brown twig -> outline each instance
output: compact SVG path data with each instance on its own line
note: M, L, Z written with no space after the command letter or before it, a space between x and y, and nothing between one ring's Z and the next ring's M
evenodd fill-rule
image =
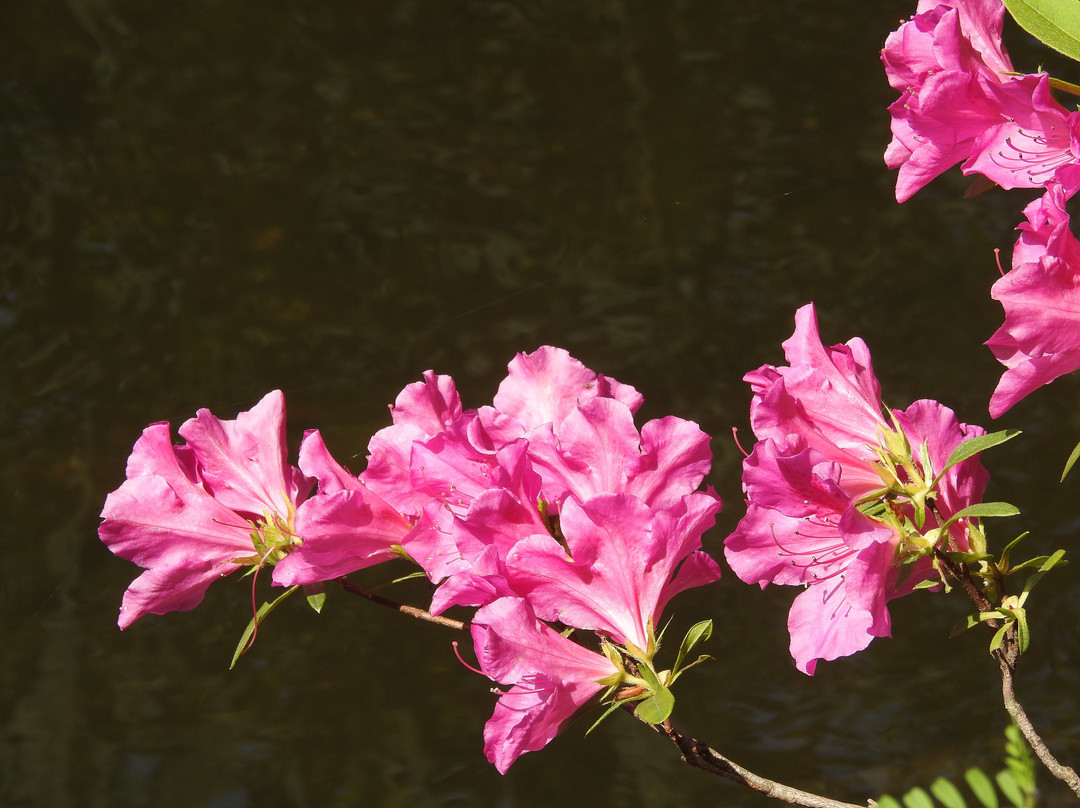
M1073 768L1062 764L1053 756L1033 726L1024 709L1015 696L1013 677L1015 663L1010 664L999 648L995 653L1001 667L1003 700L1006 709L1036 755L1048 771L1067 785L1080 797L1080 777Z
M338 581L344 590L352 594L358 595L378 604L395 610L412 617L456 630L463 631L468 630L468 623L433 614L420 608L401 604L389 599L363 589L357 586L346 577L339 577Z
M1015 696L1014 685L1014 675L1019 653L1017 627L1014 622L1006 631L1002 643L992 653L1001 670L1003 700L1005 708L1040 761L1049 772L1067 785L1080 797L1080 778L1074 769L1059 762L1052 754L1034 727L1022 706ZM948 574L958 582L973 601L981 614L997 610L978 586L966 565L954 562L939 550L935 550L935 557ZM994 618L983 621L991 628L999 628L1002 620Z
M865 805L846 803L791 787L762 777L751 772L700 741L684 734L673 726L669 719L658 725L651 725L655 731L666 736L680 751L685 762L690 765L748 787L765 795L791 804L815 808L874 808L876 803L869 799Z

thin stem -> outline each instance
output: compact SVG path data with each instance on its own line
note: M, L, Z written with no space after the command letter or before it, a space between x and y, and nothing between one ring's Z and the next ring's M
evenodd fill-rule
M791 804L815 808L873 808L877 804L869 799L865 805L846 803L808 792L756 775L700 741L684 734L667 720L659 725L651 725L655 731L666 736L680 751L685 762L690 765L748 787L765 795Z
M1035 729L1022 706L1017 700L1014 693L1013 668L1007 661L1004 654L995 651L1002 673L1002 687L1004 706L1043 765L1056 777L1066 783L1080 798L1080 778L1074 769L1059 762L1048 749Z
M1015 696L1014 685L1014 673L1019 654L1019 647L1016 623L1012 624L1007 630L1000 646L992 652L1001 669L1003 701L1005 708L1040 761L1049 772L1067 785L1080 797L1080 778L1074 769L1059 762L1052 754L1034 727L1022 706ZM943 568L962 586L981 613L995 611L993 604L987 599L965 564L955 563L939 550L935 550L935 556ZM993 629L1001 626L1000 619L984 620Z
M360 588L346 577L341 577L337 579L345 591L365 598L375 603L395 610L415 618L464 632L469 627L466 622L455 620L441 616L433 615L429 612L419 608L402 604Z

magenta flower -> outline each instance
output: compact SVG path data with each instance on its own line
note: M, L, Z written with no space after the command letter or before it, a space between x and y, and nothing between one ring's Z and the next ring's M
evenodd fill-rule
M889 168L899 168L895 195L901 203L938 175L960 162L965 174L980 174L1005 188L1040 187L1059 176L1059 170L1080 160L1077 137L1080 115L1066 111L1050 94L1049 79L1045 74L1016 75L1000 41L1005 8L1001 0L949 0L939 3L922 1L915 16L888 37L882 56L890 84L902 94L891 107L893 139L884 156Z
M188 445L172 446L168 423L150 424L135 445L127 465L127 480L106 498L99 535L112 552L143 567L146 571L130 585L124 596L118 623L123 630L142 615L194 609L212 582L242 566L276 562L298 542L293 524L296 507L305 500L312 482L287 462L283 394L275 390L233 421L221 421L205 409L179 427L179 433Z
M576 628L600 631L620 644L630 643L640 649L648 648L661 612L669 599L682 590L719 580L720 570L715 561L699 549L701 536L713 524L721 503L712 493L698 492L669 509L654 510L631 494L604 494L582 502L566 500L559 520L565 546L550 535L534 535L517 543L506 558L507 576L511 590L528 600L540 618Z
M570 640L536 619L527 601L514 597L503 597L479 609L471 623L471 633L482 672L497 682L512 687L500 696L494 712L484 728L485 755L503 774L521 754L543 748L554 738L566 721L607 685L619 681L620 672L609 659Z
M416 519L407 518L366 487L331 457L318 431L311 431L305 437L300 449L299 466L304 473L318 480L318 493L301 504L296 512L295 529L302 540L274 569L273 582L280 585L310 584L329 580L398 557L397 547L421 557L444 546L437 531L430 529L429 520L422 514Z
M874 637L891 634L887 601L904 594L934 573L928 562L917 560L901 573L899 563L908 551L904 544L922 498L929 495L934 507L925 509L922 528L928 531L961 509L978 501L986 482L985 472L974 457L948 470L930 493L928 487L961 441L984 433L980 428L960 424L952 411L933 401L917 401L903 412L884 413L868 350L860 339L827 348L820 341L812 303L796 312L796 332L784 345L789 366L764 366L746 376L754 391L750 417L758 442L744 463L743 483L748 512L725 542L725 555L735 574L746 583L796 585L807 587L794 601L789 617L792 654L800 670L812 675L818 659L832 660L864 649ZM967 549L966 526L956 522L950 528L949 547ZM901 522L890 508L875 516L870 505L886 496L905 513Z
M1080 368L1080 244L1070 230L1068 215L1065 210L1066 191L1059 183L1051 183L1043 197L1029 204L1025 211L1028 222L1020 225L1021 235L1013 249L1013 269L997 281L992 288L992 297L1002 303L1005 311L1005 322L986 343L998 360L1007 367L991 398L990 413L995 419L1037 388Z
M896 189L897 200L903 202L932 179L971 155L976 138L1003 120L989 86L1006 79L1001 74L1013 69L1000 41L1005 8L1001 0L949 0L940 3L922 0L913 18L888 37L881 56L891 86L902 94L891 107L893 139L886 151L885 162L891 168L900 168Z

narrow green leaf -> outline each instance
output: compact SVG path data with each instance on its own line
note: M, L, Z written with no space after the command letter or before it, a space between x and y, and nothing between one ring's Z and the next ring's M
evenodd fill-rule
M620 706L618 702L609 706L601 716L586 730L585 735L589 735L598 725Z
M1000 647L1004 639L1007 630L1010 623L1006 623L997 630L991 640L989 647L989 651L992 653Z
M956 786L951 782L943 777L938 777L931 785L931 791L936 798L947 808L966 808L966 803L964 797Z
M711 637L713 625L711 620L705 620L694 625L689 629L680 646L673 669L673 674L677 675L681 671L683 661L693 650L699 644L706 641Z
M273 601L264 603L259 608L242 634L228 669L233 669L239 658L247 649L250 641L257 627L274 609L280 603L299 588L299 586L292 586L287 589Z
M965 780L980 803L987 808L999 808L998 796L993 784L985 773L976 767L972 767L965 772Z
M883 795L876 800L877 808L902 808L901 804L896 799L889 795Z
M1010 802L1017 808L1024 808L1025 799L1025 795L1016 778L1010 770L1001 770L995 776L995 780L1001 791Z
M1022 609L1015 609L1016 617L1018 645L1019 653L1024 654L1027 650L1030 640L1028 623L1026 617L1026 610Z
M1019 509L1009 503L1003 502L983 502L970 506L959 511L948 521L952 522L959 518L972 517L1006 517L1016 515L1020 513Z
M1079 441L1072 451L1068 459L1061 476L1060 481L1062 483L1078 459L1080 459L1080 443Z
M903 798L903 802L906 808L934 808L933 800L925 790L919 787L915 787L908 791Z
M1011 554L1015 547L1025 538L1030 534L1027 530L1009 543L1002 552L1001 557L1001 563L1002 567L1007 569Z
M645 722L655 725L663 722L669 717L674 705L674 697L671 691L665 687L660 687L652 696L640 702L635 710L635 715Z
M1020 430L1009 429L973 438L962 443L953 451L945 466L939 473L937 479L941 477L948 469L985 450L1010 440L1020 434Z
M980 621L978 617L974 615L967 615L964 624L959 624L953 627L949 634L950 639L958 636L965 631L977 625L979 625Z
M1020 26L1048 46L1080 62L1080 4L1075 0L1005 0L1005 6Z
M1023 605L1032 590L1041 578L1055 566L1062 562L1063 557L1065 554L1065 549L1058 549L1043 562L1038 571L1029 576L1026 581L1019 599L1019 605Z

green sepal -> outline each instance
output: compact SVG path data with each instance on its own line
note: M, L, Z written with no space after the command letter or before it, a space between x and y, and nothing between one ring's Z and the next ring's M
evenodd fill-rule
M1075 60L1080 61L1080 4L1073 0L1004 0L1004 4L1017 23L1029 33L1049 47Z
M262 603L242 634L228 669L233 669L239 658L247 649L249 641L258 625L273 611L276 606L298 589L298 584L287 589L273 601Z
M304 585L304 590L308 604L316 613L320 613L325 603L326 599L325 587L324 583L317 583Z
M660 686L654 690L651 696L641 701L635 709L635 715L647 723L655 725L662 723L670 716L674 706L674 696L668 687Z
M989 777L980 769L976 767L972 767L965 772L964 777L967 784L981 804L987 808L999 808L997 793Z
M963 796L957 787L950 781L943 777L939 777L931 784L930 789L933 794L942 804L946 808L966 808L966 803Z

